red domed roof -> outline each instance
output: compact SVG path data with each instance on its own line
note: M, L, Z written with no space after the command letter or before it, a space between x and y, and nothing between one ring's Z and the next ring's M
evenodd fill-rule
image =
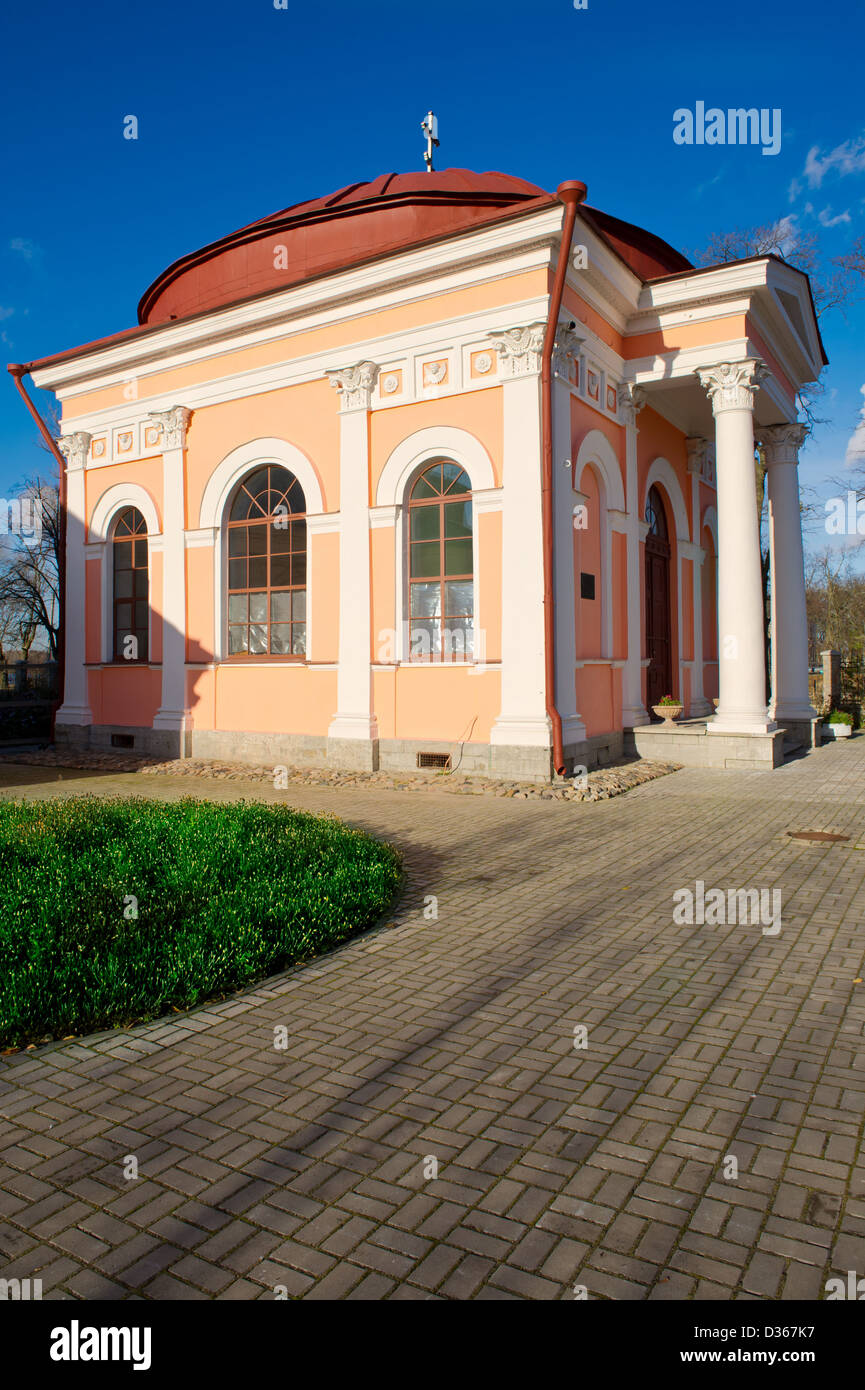
M523 180L500 173L451 169L432 173L386 174L372 181L350 185L326 197L300 203L255 222L171 264L148 289L139 303L139 323L153 325L237 302L258 294L295 285L308 279L471 228L502 217L556 202L553 195Z

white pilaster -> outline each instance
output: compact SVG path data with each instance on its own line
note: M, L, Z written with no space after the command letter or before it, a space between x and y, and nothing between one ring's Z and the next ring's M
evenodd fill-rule
M718 529L719 697L718 715L706 725L708 734L773 732L777 726L768 716L765 688L764 633L759 524L756 505L753 412L754 393L767 372L755 358L698 371L699 379L711 398L715 422Z
M542 466L540 375L545 324L537 323L490 334L500 356L502 376L504 453L503 458L502 651L501 710L491 732L491 744L547 750L551 743L551 723L546 711L543 589Z
M637 415L646 403L645 391L628 383L621 383L618 392L619 405L624 417L626 438L627 576L627 657L623 671L622 714L623 727L635 727L649 722L649 716L643 702L642 689L643 626L644 620L640 565L640 519L638 507Z
M186 703L186 592L184 486L184 457L188 425L193 412L187 407L176 405L165 411L149 413L147 420L160 427L163 463L163 560L162 625L162 684L161 705L153 719L153 729L177 735L178 753L186 752L185 737L191 727L191 715Z
M367 361L349 367L327 371L331 384L340 394L340 490L339 661L336 710L328 730L329 750L335 761L373 770L378 766L378 726L374 708L370 653L371 649L369 471L369 410L379 367Z
M702 569L705 553L702 547L700 497L700 484L705 472L706 440L700 437L691 437L686 440L688 458L687 469L691 479L691 498L692 530L694 545L691 557L693 561L693 634L694 660L692 670L690 716L699 717L712 713L712 704L704 695L702 584Z
M572 489L571 380L575 362L584 338L563 322L557 330L553 354L553 401L552 424L553 460L554 591L555 625L555 681L556 703L562 722L563 747L579 743L586 738L585 726L577 710L575 688L576 650L576 578L574 566L574 508L576 497Z
M808 675L808 634L798 478L798 451L808 434L807 427L797 422L762 429L761 437L767 463L771 581L772 669L772 696L769 714L780 723L786 719L811 720L817 716L810 702Z
M92 436L85 432L76 432L58 439L59 448L66 461L66 567L65 612L62 616L65 626L64 702L57 712L56 724L86 726L92 724L92 713L90 709L86 665L86 598L85 577L86 563L85 540L86 523L85 466Z

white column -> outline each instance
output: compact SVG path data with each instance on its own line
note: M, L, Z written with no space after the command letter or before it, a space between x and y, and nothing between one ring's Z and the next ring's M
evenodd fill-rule
M61 616L65 629L64 701L57 713L56 724L82 726L91 725L93 716L90 710L86 664L86 570L85 541L86 527L85 466L92 436L85 432L76 432L59 438L58 445L66 461L66 568L65 611Z
M544 617L540 369L545 324L537 323L490 334L500 357L503 387L502 660L500 713L491 732L494 766L500 771L511 765L518 771L549 775L551 723L546 711ZM515 750L514 754L495 753L506 748Z
M379 369L376 364L366 361L346 368L327 370L327 375L340 396L340 531L338 708L328 728L328 757L342 765L365 770L377 770L379 733L374 706L370 655L371 651L369 474L369 413L372 395Z
M762 429L761 436L767 465L771 580L772 682L771 716L780 723L786 719L811 720L817 716L810 702L808 675L808 634L798 478L798 451L808 433L806 425L791 423Z
M565 323L560 323L554 344L552 393L553 491L555 648L555 683L556 705L562 720L562 735L564 748L581 743L586 737L585 726L577 710L575 687L576 653L576 578L574 568L574 507L578 499L572 488L571 384L575 370L574 365L584 338Z
M687 467L691 480L692 533L694 544L686 558L691 558L693 565L693 636L694 658L692 672L690 714L693 718L712 714L712 706L704 692L702 585L702 568L705 557L702 540L700 492L700 481L705 476L706 456L706 440L700 437L691 437L686 440L688 458Z
M162 686L161 705L153 719L153 729L164 731L166 750L184 757L189 751L187 742L192 720L186 698L186 601L184 457L188 425L193 411L177 404L166 411L149 413L147 419L162 429L161 445L163 458L163 538L162 649Z
M699 379L711 398L715 421L718 529L718 586L720 695L717 716L706 725L708 734L772 732L777 726L768 717L765 687L764 634L759 524L756 505L753 415L753 394L766 374L765 366L753 359L723 364L698 372Z
M643 626L644 620L640 564L641 519L638 508L637 415L646 403L645 391L628 383L621 383L618 390L618 401L624 417L626 438L627 578L627 657L623 671L622 712L623 727L628 728L648 723L649 716L643 702L642 689Z

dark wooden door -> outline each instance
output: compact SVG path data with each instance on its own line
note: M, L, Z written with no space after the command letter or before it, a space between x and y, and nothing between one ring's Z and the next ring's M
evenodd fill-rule
M647 705L649 709L660 701L663 696L675 693L672 688L671 624L670 613L670 547L663 503L656 488L652 488L647 501L646 518L649 524L645 545L646 656L650 659L647 671Z

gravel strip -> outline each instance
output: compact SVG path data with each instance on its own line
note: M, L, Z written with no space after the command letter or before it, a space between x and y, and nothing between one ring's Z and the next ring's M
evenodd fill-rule
M490 795L509 798L578 801L607 800L641 784L679 770L680 764L637 759L594 770L579 780L557 779L551 783L531 783L455 773L420 773L340 771L317 768L287 768L192 758L167 761L135 754L51 749L37 752L21 752L0 756L0 762L118 773L133 772L146 776L185 776L207 780L261 782L275 787L312 786L370 787L408 791L434 790L466 795Z

